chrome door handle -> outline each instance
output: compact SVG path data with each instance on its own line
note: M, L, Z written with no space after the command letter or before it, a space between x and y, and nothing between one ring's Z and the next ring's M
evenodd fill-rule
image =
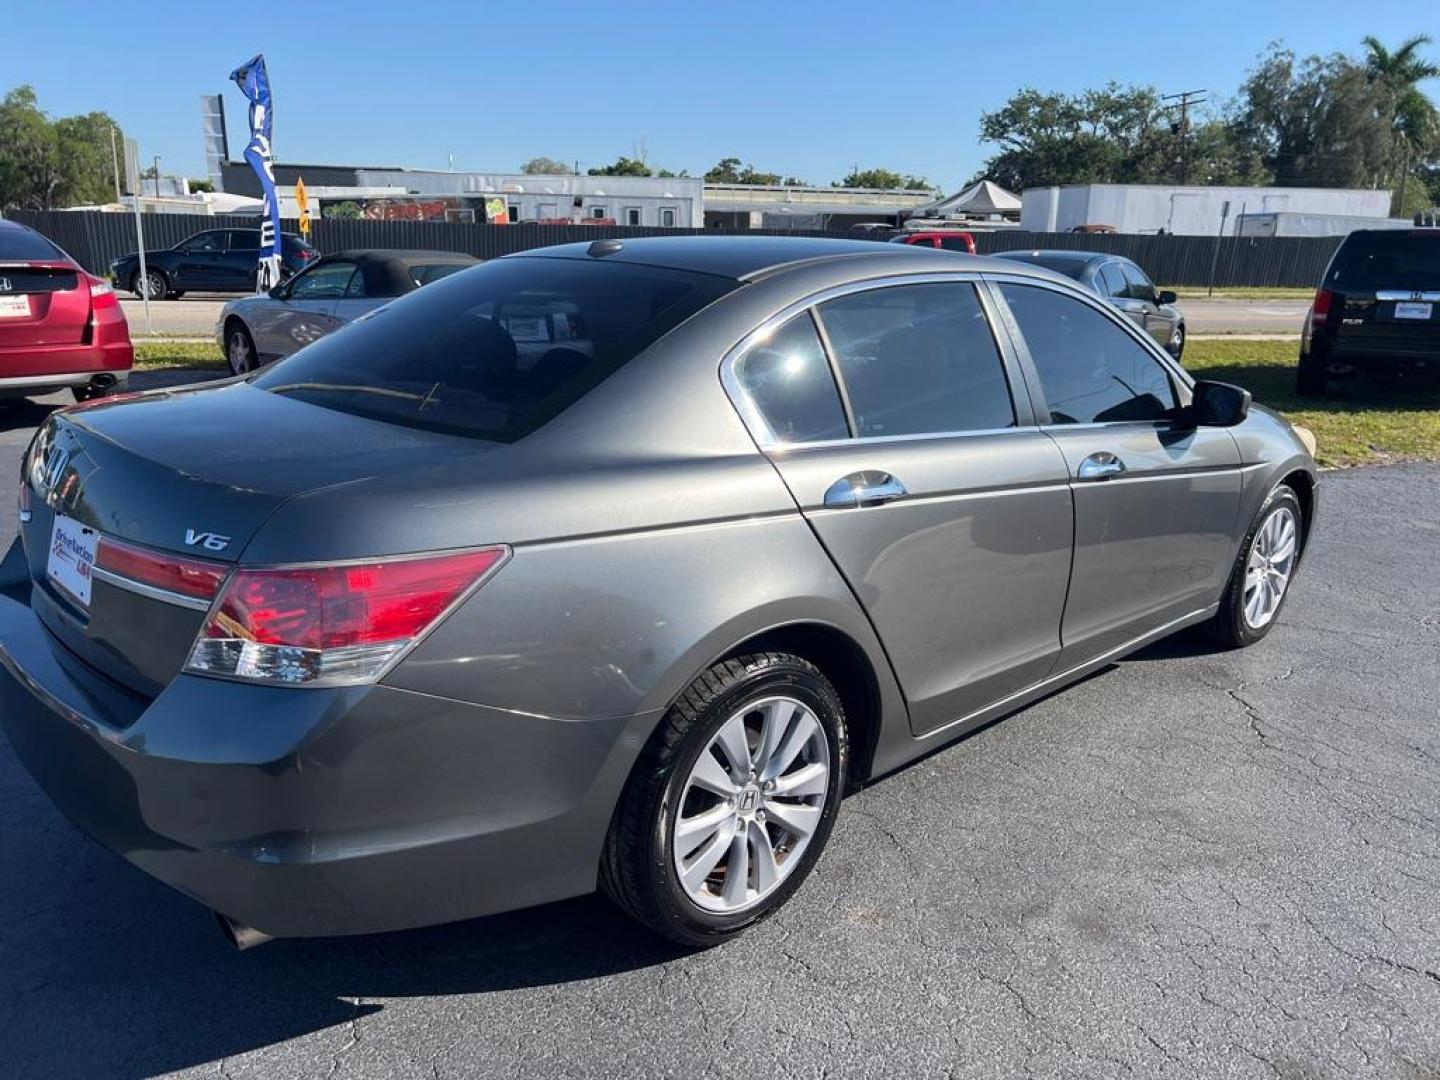
M1126 467L1121 459L1113 453L1102 451L1090 455L1082 461L1077 471L1077 478L1082 481L1099 480L1122 474L1126 471Z
M908 493L903 483L888 473L876 470L865 470L850 474L834 482L826 491L823 498L824 506L831 508L852 508L878 505L905 497Z

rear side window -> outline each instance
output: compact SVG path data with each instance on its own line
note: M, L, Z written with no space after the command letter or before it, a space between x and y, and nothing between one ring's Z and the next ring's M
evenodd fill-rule
M39 234L24 228L7 228L0 228L0 261L15 262L66 260L66 256L51 242Z
M973 242L965 237L942 237L940 240L940 247L947 250L966 252L971 252Z
M1366 289L1405 289L1418 291L1440 289L1440 231L1418 230L1396 232L1352 233L1343 244L1332 264L1328 280L1330 284Z
M440 264L413 264L407 268L411 279L417 287L427 285L467 268L471 264L451 263Z
M517 441L550 420L682 321L737 286L734 281L715 276L588 260L537 257L502 259L455 274L397 300L302 349L257 377L253 383L265 390L340 411L412 427L503 442Z
M802 442L847 438L849 433L839 395L825 352L810 314L796 316L766 340L751 347L737 363L734 371L742 388L762 414L773 435L782 442Z
M973 285L968 283L894 286L853 294L820 305L819 310L849 396L858 436L930 434L1005 428L1015 425L1015 414L999 351Z
M1038 374L1053 424L1160 420L1176 406L1173 384L1161 363L1113 321L1081 301L1049 289L1004 283L1000 289L1017 323Z

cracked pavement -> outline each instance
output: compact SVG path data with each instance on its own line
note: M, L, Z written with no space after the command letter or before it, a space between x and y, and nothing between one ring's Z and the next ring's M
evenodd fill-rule
M1405 465L1325 475L1321 528L1277 630L1252 650L1216 654L1195 635L1165 641L848 799L820 867L783 913L734 944L691 955L652 940L595 897L433 930L349 940L277 942L242 955L227 951L204 910L87 841L52 808L0 743L0 1076L209 1075L232 1077L684 1076L1208 1077L1440 1077L1440 465ZM0 529L12 530L15 464L41 409L0 414Z

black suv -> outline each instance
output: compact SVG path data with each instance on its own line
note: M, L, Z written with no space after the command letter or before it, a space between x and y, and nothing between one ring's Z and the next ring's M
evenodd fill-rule
M222 228L196 233L171 249L146 252L146 274L141 276L138 255L129 253L113 261L109 271L114 288L126 290L153 300L177 298L188 291L225 292L251 292L255 291L260 242L260 229ZM299 235L284 233L282 237L282 276L287 277L303 269L320 254Z
M1328 378L1339 371L1374 369L1384 367L1440 365L1440 229L1417 228L1400 230L1358 230L1347 236L1330 262L1314 300L1303 331L1297 377L1297 392L1304 397L1324 394Z

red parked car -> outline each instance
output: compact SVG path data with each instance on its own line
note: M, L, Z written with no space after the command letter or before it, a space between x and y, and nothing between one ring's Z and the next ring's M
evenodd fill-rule
M40 234L15 222L0 220L0 399L41 395L69 386L79 402L124 389L135 358L126 320L110 284L82 269L70 256Z
M919 231L901 234L891 238L892 242L958 251L976 255L976 246L972 233L955 230L944 231Z

